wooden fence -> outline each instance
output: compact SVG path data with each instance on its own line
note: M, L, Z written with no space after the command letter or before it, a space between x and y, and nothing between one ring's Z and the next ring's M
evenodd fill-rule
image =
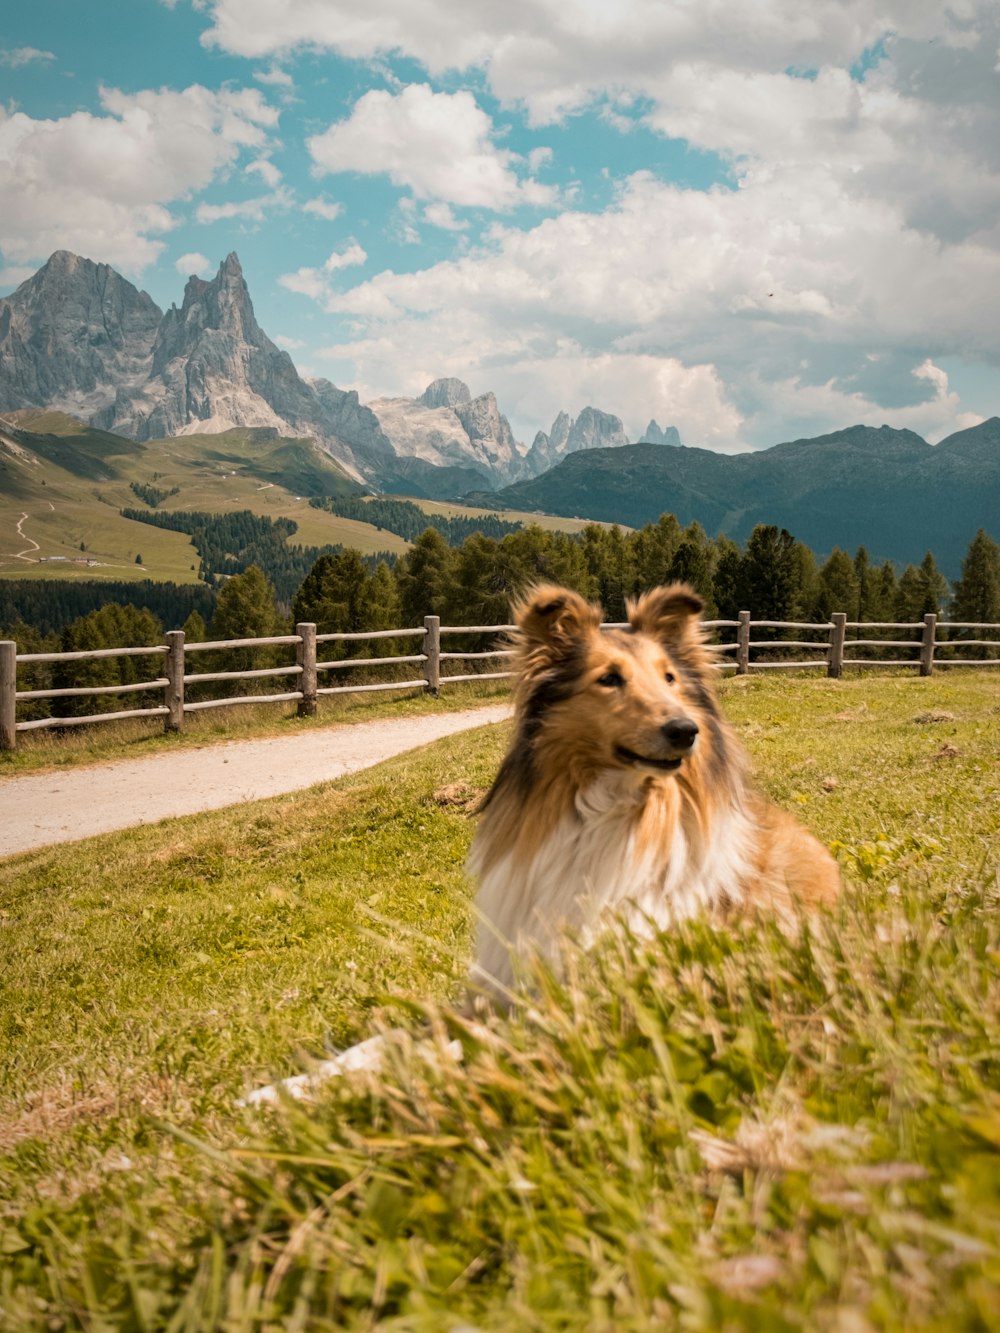
M264 638L186 643L183 630L166 633L164 644L147 647L114 648L65 653L18 654L15 641L0 641L0 750L14 750L18 732L129 719L163 717L166 731L181 731L187 714L218 707L296 701L300 716L313 715L319 696L420 688L436 696L443 686L464 682L507 679L509 671L449 671L447 663L485 663L508 656L510 650L496 647L480 651L442 651L442 636L498 636L513 626L441 626L439 616L426 616L423 627L354 633L318 634L314 623L298 623L294 634ZM845 668L914 667L923 677L932 674L938 649L949 651L948 666L1000 666L1000 657L969 657L967 651L977 649L1000 650L1000 625L942 621L928 613L921 622L852 622L842 613L833 613L828 623L753 621L749 611L741 611L737 620L705 621L705 629L733 639L716 644L720 669L735 669L737 675L766 670L824 669L829 677L840 677ZM57 663L123 657L151 657L162 670L148 680L124 684L26 690L17 690L17 666L38 663ZM162 690L163 702L156 706L89 714L17 721L17 704L35 700L148 693ZM283 646L295 647L296 664L255 670L188 672L188 655L223 650ZM419 641L417 653L389 657L321 659L320 645L408 638ZM274 693L219 697L194 701L186 699L187 686L280 677L296 688ZM379 682L320 685L327 672L356 668L420 668L405 678ZM823 639L797 640L750 637L754 631L820 633ZM847 638L847 633L910 632L912 638ZM848 656L862 649L869 653L906 649L910 657ZM956 638L950 636L971 631L990 634L994 637ZM791 653L808 653L807 657L787 657Z

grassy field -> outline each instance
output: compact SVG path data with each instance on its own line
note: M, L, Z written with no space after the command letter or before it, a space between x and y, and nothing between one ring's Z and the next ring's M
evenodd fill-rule
M847 892L838 912L788 940L766 922L713 930L702 922L643 943L620 932L583 957L569 943L561 977L536 969L530 1001L509 1016L470 1025L448 1007L460 988L471 915L462 865L473 825L467 802L490 781L503 748L503 727L465 734L341 782L300 794L15 858L0 865L0 1050L0 1324L6 1330L467 1330L974 1329L1000 1328L1000 720L995 676L952 673L927 679L741 679L724 685L725 706L745 739L761 784L839 851ZM243 1090L383 1027L404 1027L384 1072L329 1084L315 1104L253 1113L236 1105ZM462 1039L462 1067L442 1051L450 1036Z
M501 510L492 510L458 504L453 502L401 496L392 498L407 499L428 514L449 517L494 517L510 522L519 522L525 524L534 524L546 530L573 533L579 533L596 521L584 518L570 518L525 511ZM614 525L598 521L597 526L606 528Z
M0 438L0 577L155 579L181 583L197 581L198 556L187 536L120 517L121 508L144 508L130 485L134 482L172 493L160 504L160 509L222 513L245 509L269 518L289 517L299 525L292 543L303 545L347 544L366 554L405 551L410 543L387 530L310 507L309 495L339 493L349 482L337 464L308 440L264 439L261 432L235 429L220 435L192 435L141 443L96 430L56 411L19 415L17 426L35 434L27 447L6 445ZM499 516L560 531L580 532L587 521L508 512ZM427 513L477 516L493 512L451 504L414 500Z
M47 412L20 417L18 426L35 434L25 448L0 446L0 577L147 578L184 583L197 581L198 556L187 536L121 517L120 508L145 508L130 486L133 481L171 493L159 508L222 513L245 509L269 518L290 517L300 525L292 542L303 545L349 544L365 553L406 550L408 544L396 535L310 507L307 495L336 492L346 481L338 465L306 440L264 439L259 431L235 430L219 435L196 435L139 443L92 429L61 413ZM92 565L71 563L90 558Z

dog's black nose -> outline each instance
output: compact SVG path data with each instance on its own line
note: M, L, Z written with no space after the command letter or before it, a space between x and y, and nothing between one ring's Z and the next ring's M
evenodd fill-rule
M670 720L662 726L662 731L668 742L675 750L686 750L692 747L699 731L698 725L692 720L684 718Z

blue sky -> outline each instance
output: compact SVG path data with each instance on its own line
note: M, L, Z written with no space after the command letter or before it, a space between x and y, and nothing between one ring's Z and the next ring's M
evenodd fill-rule
M477 393L492 389L521 439L590 403L620 416L635 439L650 418L678 426L686 443L734 451L864 422L911 427L932 440L1000 411L1000 135L1000 17L992 0L965 0L945 11L928 0L762 0L752 8L729 0L636 0L617 8L592 0L475 0L458 10L446 0L255 0L37 0L0 18L0 292L11 290L60 247L112 264L165 306L180 300L188 272L210 275L230 250L239 252L260 322L305 374L324 375L370 399L418 392L435 376L458 375Z

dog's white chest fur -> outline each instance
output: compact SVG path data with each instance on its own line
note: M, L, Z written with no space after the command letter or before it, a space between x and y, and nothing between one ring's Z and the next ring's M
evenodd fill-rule
M691 843L678 820L668 840L638 837L643 790L633 774L614 772L601 777L577 795L574 811L560 820L526 865L507 854L486 870L477 861L475 847L469 865L481 880L477 906L480 916L475 980L508 986L512 979L510 947L532 942L544 952L552 952L559 929L566 926L579 932L584 945L589 943L605 916L619 910L636 929L650 931L692 916L725 900L737 903L753 839L751 824L739 809L716 813L707 846Z

